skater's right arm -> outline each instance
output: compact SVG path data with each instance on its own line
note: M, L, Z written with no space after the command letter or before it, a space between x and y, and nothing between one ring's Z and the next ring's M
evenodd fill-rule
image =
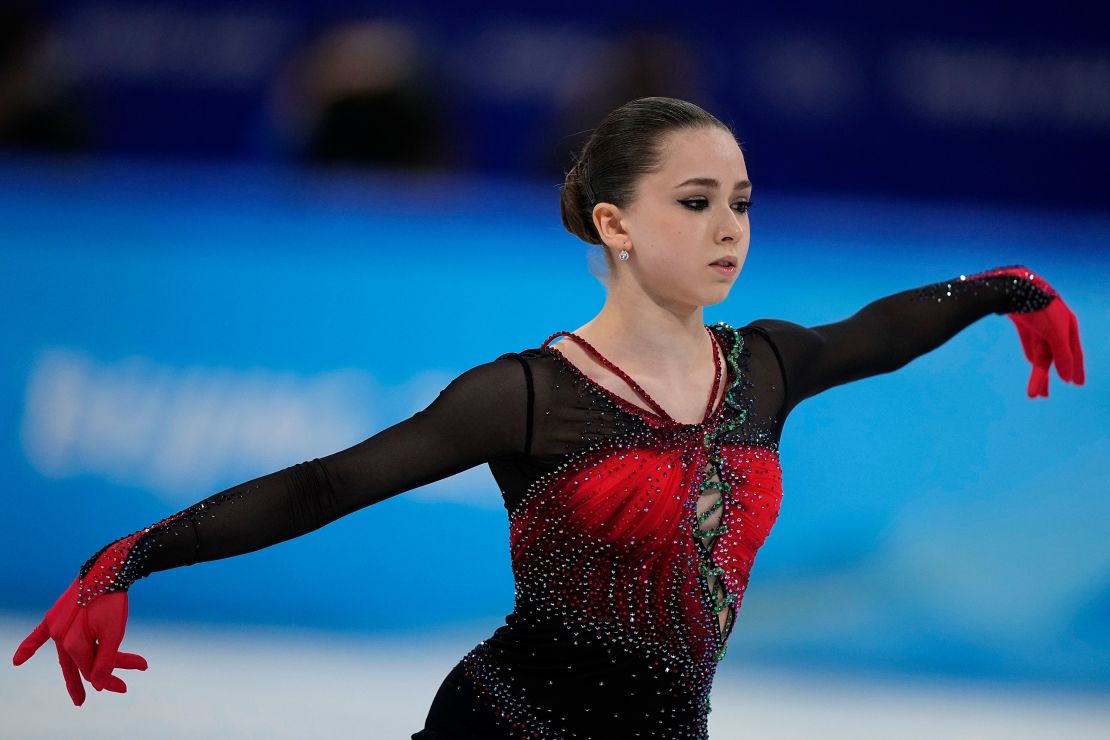
M282 469L218 492L173 515L102 547L83 564L73 584L16 652L14 663L20 665L51 636L57 641L63 672L75 704L83 703L84 692L74 666L98 689L125 691L124 683L110 673L116 667L146 667L139 655L120 663L112 647L100 656L91 655L93 645L78 645L71 627L105 613L107 623L101 646L119 645L126 616L126 593L133 582L154 572L250 552L311 532L341 517L402 492L445 478L492 459L520 454L525 446L529 398L520 362L504 357L469 369L450 382L427 408L347 449ZM67 672L65 656L73 658Z
M99 592L121 590L149 573L250 552L311 532L339 518L400 493L458 473L492 459L518 454L524 446L527 399L521 366L513 359L500 359L474 367L454 379L427 408L343 451L294 465L218 492L182 511L106 546L88 560L81 570L83 577L101 564L119 564L119 570L96 573L95 591L85 599ZM114 548L117 557L103 557Z

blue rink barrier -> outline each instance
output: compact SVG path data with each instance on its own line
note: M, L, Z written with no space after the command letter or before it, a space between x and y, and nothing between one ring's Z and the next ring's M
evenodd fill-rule
M587 267L588 248L561 229L556 186L537 181L405 176L395 173L324 177L281 169L127 162L20 160L0 162L0 257L3 270L3 434L0 455L8 475L0 534L16 561L0 571L0 610L43 612L96 549L234 484L350 446L425 407L456 374L505 352L537 346L553 331L576 328L600 310L605 291ZM1109 220L1100 216L758 192L748 259L728 301L705 309L706 323L776 317L810 325L839 320L885 294L1005 264L1025 264L1053 283L1079 317L1088 368L1087 386L1065 385L1053 371L1048 400L1024 396L1029 369L1011 321L992 315L894 373L832 389L793 410L781 442L785 498L777 524L755 565L730 651L749 660L817 663L1078 685L1110 685L1110 502L1103 472L1110 454L1105 383ZM497 486L484 466L379 503L293 541L238 557L155 574L132 587L132 617L300 626L371 634L489 618L492 629L514 604L506 516Z

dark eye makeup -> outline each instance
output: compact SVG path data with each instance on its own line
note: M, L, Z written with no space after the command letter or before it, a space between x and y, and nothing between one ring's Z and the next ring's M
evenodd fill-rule
M705 210L703 209L708 206L708 200L701 198L694 198L677 201L692 210L697 211ZM746 213L752 204L752 199L735 202L732 207L740 206L739 213Z

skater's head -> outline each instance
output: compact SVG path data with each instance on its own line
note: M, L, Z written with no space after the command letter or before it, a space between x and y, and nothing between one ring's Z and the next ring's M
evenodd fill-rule
M741 146L730 127L695 104L665 96L636 99L610 112L590 136L566 178L561 197L562 221L568 230L588 243L602 246L609 274L600 276L611 290L615 285L634 285L660 299L707 306L725 299L746 258L750 238L747 205L752 191ZM726 256L736 258L736 268L730 272L710 267L710 263ZM622 249L628 252L627 261L616 258Z

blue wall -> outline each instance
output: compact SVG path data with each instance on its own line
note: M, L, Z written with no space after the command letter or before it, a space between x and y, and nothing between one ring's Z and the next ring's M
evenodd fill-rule
M986 5L946 0L911 4L882 2L704 3L685 9L668 2L596 3L571 0L552 7L501 1L482 4L267 0L230 4L213 0L54 0L36 4L54 32L53 77L85 124L93 151L116 154L288 162L300 149L297 116L310 113L311 101L295 97L295 63L330 34L376 23L395 24L412 40L411 50L385 54L386 60L411 59L416 83L411 91L442 139L442 165L475 171L556 176L604 112L640 95L671 95L696 101L733 125L763 186L949 198L985 198L1032 210L1047 204L1106 208L1110 184L1091 163L1110 160L1110 16L1103 3L1013 1ZM379 127L367 136L391 136Z
M507 177L323 176L268 166L9 159L0 164L0 249L3 368L0 456L7 476L0 534L15 562L0 570L0 609L42 613L97 548L233 484L349 446L424 407L453 376L504 352L536 346L553 331L578 327L600 309L604 288L587 270L586 249L559 225L556 192L545 182ZM1025 264L1047 277L1077 313L1087 355L1088 385L1066 385L1053 373L1048 400L1024 396L1029 369L1011 322L991 315L899 371L840 387L805 402L792 413L782 440L785 497L779 521L759 558L733 640L748 660L815 662L1081 685L1110 685L1110 505L1104 467L1110 456L1106 385L1110 220L1099 215L789 194L764 187L755 198L751 253L729 300L706 309L706 320L741 324L766 315L813 325L843 318L875 297L1003 264ZM131 617L298 625L369 632L435 628L450 621L505 615L513 608L506 519L497 488L485 467L398 496L293 541L240 557L155 574L132 587Z

